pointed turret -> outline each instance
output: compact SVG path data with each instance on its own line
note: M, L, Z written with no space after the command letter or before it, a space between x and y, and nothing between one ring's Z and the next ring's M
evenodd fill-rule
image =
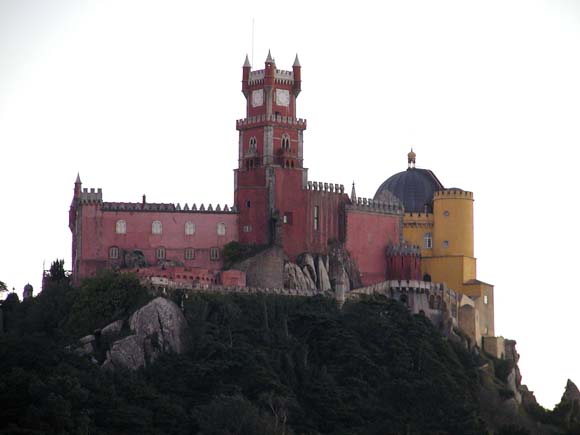
M269 49L266 61L264 62L268 63L272 63L275 64L275 62L272 56L271 57L271 53L270 49Z
M301 91L301 66L299 60L298 55L297 53L293 64L293 69L294 87L293 85L294 95L297 97Z
M80 177L80 173L77 173L77 175L74 186L74 198L76 198L80 197L81 192L82 188L82 183Z
M355 203L357 200L355 185L354 180L352 184L351 197L351 202Z
M245 68L251 68L251 66L248 55L246 54L245 60L243 66Z
M251 69L251 65L249 61L248 55L246 54L245 60L243 66L242 90L242 91L246 98L248 98L249 90L249 80Z

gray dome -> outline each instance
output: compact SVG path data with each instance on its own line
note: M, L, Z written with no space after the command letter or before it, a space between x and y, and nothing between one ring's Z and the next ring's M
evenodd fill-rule
M411 167L404 171L396 174L388 178L378 189L374 197L375 200L385 200L382 198L388 198L391 194L397 197L403 204L406 212L423 213L426 209L432 213L432 204L434 192L445 189L433 172L427 169L422 169Z

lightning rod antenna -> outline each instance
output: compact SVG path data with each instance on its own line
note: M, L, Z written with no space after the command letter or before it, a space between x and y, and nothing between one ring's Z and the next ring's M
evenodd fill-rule
M253 66L254 64L254 18L252 18L252 29L251 54L251 62Z

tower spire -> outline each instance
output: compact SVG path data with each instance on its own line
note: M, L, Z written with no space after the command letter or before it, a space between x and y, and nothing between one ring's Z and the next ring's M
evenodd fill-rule
M356 202L357 199L355 185L355 184L353 180L351 194L351 198L350 198L353 203Z
M251 66L247 53L245 59L243 66L244 67L251 67Z
M416 158L416 153L414 152L412 147L411 146L411 150L408 154L408 168L410 169L415 168Z
M267 57L266 62L275 63L274 59L272 58L270 49L269 48Z
M299 61L298 54L296 54L295 59L293 65L293 67L299 67L301 66Z

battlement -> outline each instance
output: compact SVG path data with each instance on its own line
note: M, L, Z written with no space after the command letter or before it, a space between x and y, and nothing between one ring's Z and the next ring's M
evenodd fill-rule
M81 203L101 203L102 201L102 189L100 188L97 189L93 188L87 189L89 188L83 188L80 194L80 199Z
M386 256L421 256L421 251L420 246L403 244L404 245L389 245L386 249Z
M451 198L464 199L468 199L473 200L473 192L466 191L459 189L452 188L452 189L439 190L434 193L434 200L441 199Z
M292 85L294 82L294 75L293 71L282 70L276 69L274 77L276 83ZM263 83L265 75L265 70L263 69L261 70L250 71L248 83L251 85L255 85Z
M236 120L236 127L238 130L244 127L253 126L259 126L266 123L274 123L298 127L302 129L306 129L307 123L306 119L299 118L295 118L288 116L284 116L273 114L269 115L263 114L262 115L254 116Z
M370 211L375 212L402 215L403 213L403 207L401 203L388 202L380 201L368 198L362 198L358 197L351 204L347 204L346 210L359 211Z
M334 193L340 194L344 194L344 185L340 184L336 184L323 182L316 182L308 181L306 185L306 190Z
M212 204L208 204L207 209L204 204L201 204L199 209L195 203L190 207L186 202L183 207L179 203L176 205L172 203L139 203L117 202L105 202L102 206L102 211L135 211L158 212L173 212L196 213L209 213L234 214L238 212L235 206L229 207L227 204L222 207L218 204L214 208Z

